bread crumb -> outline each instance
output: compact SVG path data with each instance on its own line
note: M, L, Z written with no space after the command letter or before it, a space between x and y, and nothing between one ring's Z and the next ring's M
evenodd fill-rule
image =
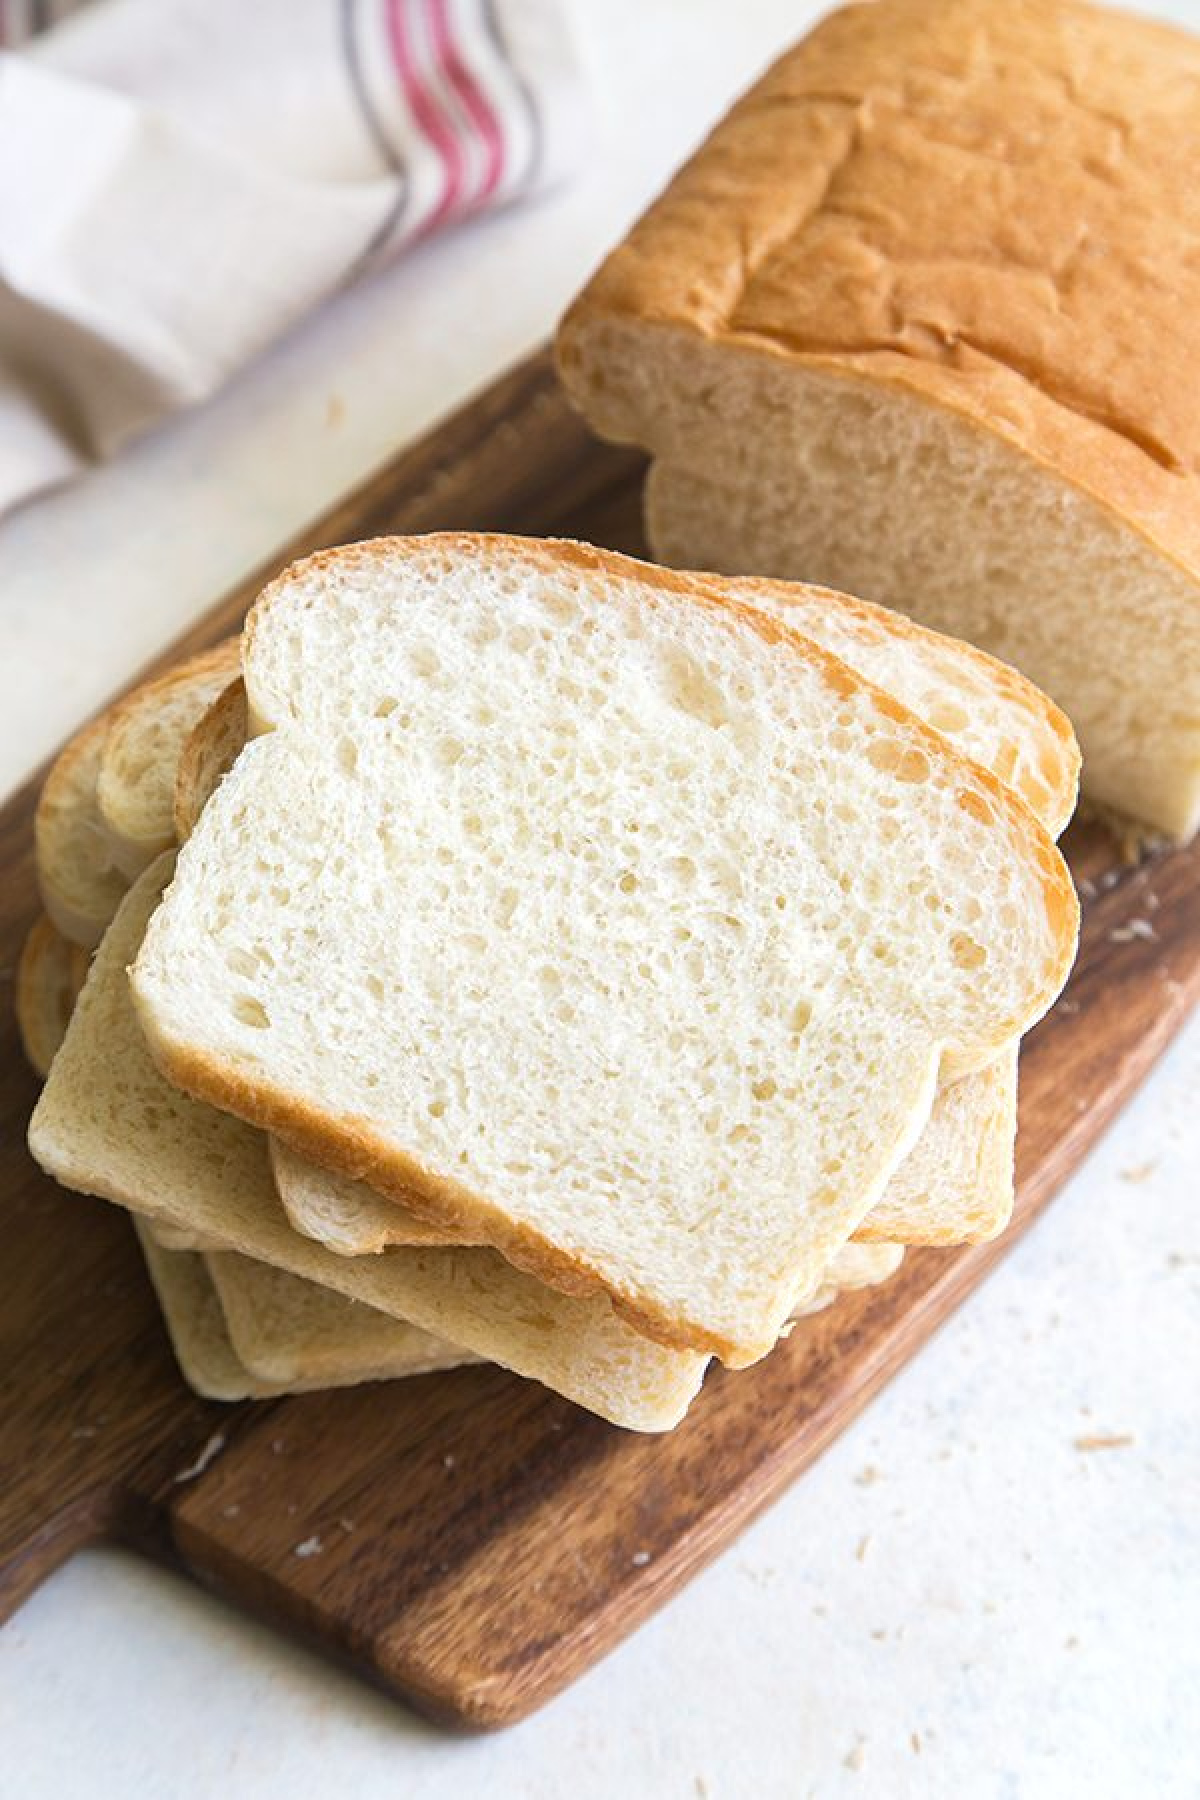
M1132 1433L1115 1433L1113 1434L1089 1434L1075 1438L1074 1442L1076 1450L1083 1452L1130 1447L1135 1441Z
M233 1503L226 1506L221 1509L221 1516L225 1518L235 1518L239 1516L241 1509L238 1503Z
M864 1562L872 1541L871 1535L867 1534L860 1539L855 1552L856 1558L860 1563Z
M325 421L327 429L335 429L343 422L345 415L345 403L339 394L330 394L327 400Z
M319 1535L314 1534L293 1547L293 1553L297 1558L308 1559L321 1553L323 1549L323 1541Z
M174 1485L184 1484L195 1479L207 1469L226 1446L226 1436L222 1431L211 1435L200 1451L194 1462L174 1476Z
M357 1529L355 1520L343 1516L338 1519L337 1524L342 1531L348 1534L352 1533Z
M91 1425L85 1425L73 1429L70 1435L73 1440L91 1439L98 1435L98 1427Z
M1108 932L1108 941L1115 943L1126 943L1136 939L1146 941L1156 940L1158 934L1148 918L1136 917L1123 926L1115 927Z
M453 1470L456 1465L456 1457L451 1453L447 1453L442 1459L443 1465L448 1471Z
M914 1754L921 1755L922 1745L920 1736L917 1731L912 1731L909 1738L910 1746Z
M860 1737L844 1759L844 1766L853 1771L858 1772L863 1768L866 1757L866 1740Z
M285 1448L283 1438L276 1438L271 1441L270 1447L272 1454L277 1455L281 1454Z
M641 1550L634 1553L631 1558L631 1563L636 1567L643 1567L649 1564L651 1560L651 1554L647 1551Z
M875 1465L867 1464L854 1477L856 1484L862 1486L871 1486L880 1479L880 1472Z
M1129 1166L1119 1171L1120 1178L1124 1181L1134 1184L1140 1184L1149 1178L1158 1167L1158 1158L1151 1158L1142 1163Z
M1079 1647L1080 1640L1076 1635L1072 1634L1066 1638L1064 1645L1064 1649L1071 1650Z

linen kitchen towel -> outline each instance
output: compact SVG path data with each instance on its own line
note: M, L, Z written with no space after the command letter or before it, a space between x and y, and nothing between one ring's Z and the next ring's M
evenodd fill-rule
M22 47L0 53L0 512L101 458L172 411L202 399L321 300L427 235L552 184L579 160L586 116L579 71L557 0L213 0L101 0L36 36L28 32L64 11L64 0L0 0L0 41Z

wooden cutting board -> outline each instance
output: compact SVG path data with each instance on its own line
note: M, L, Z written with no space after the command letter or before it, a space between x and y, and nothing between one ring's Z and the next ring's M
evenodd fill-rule
M24 1149L24 1127L35 1096L6 1000L0 1025L0 1191L4 1277L0 1297L0 1615L80 1545L113 1539L165 1560L284 1629L300 1634L430 1715L453 1724L501 1726L532 1710L616 1643L732 1539L860 1410L1031 1224L1162 1051L1200 991L1200 846L1125 869L1103 833L1074 828L1067 849L1086 900L1082 953L1065 999L1031 1036L1022 1059L1019 1197L1013 1228L996 1244L967 1251L910 1253L896 1278L805 1323L761 1366L733 1377L715 1372L685 1425L665 1438L626 1435L535 1386L489 1368L269 1403L222 1406L195 1399L178 1378L127 1216L113 1208L60 1191L35 1170ZM541 354L378 474L206 617L164 661L229 631L272 569L318 546L390 531L469 526L575 536L637 552L641 458L595 445L569 411ZM36 905L31 842L34 784L0 814L0 968L7 984Z

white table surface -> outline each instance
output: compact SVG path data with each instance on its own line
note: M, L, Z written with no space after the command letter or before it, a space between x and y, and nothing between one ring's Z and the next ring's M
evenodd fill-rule
M1200 1020L1188 1029L1042 1223L850 1432L722 1559L603 1664L532 1720L499 1737L451 1741L351 1679L160 1571L114 1551L84 1554L53 1577L0 1636L0 1797L256 1797L553 1797L994 1796L1170 1796L1200 1793L1200 1439L1195 1412L1200 1353ZM211 406L165 429L114 465L0 525L0 784L7 789L180 628L312 516L448 409L541 340L579 281L725 102L818 9L781 0L572 0L601 113L591 168L567 192L434 245L315 319ZM1198 0L1159 1L1155 11L1200 26ZM1131 1440L1116 1449L1082 1447L1107 1434Z

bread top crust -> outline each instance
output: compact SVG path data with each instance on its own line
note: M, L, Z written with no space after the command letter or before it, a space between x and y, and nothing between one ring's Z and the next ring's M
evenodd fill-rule
M1193 575L1200 574L1200 418L1192 402L1192 371L1200 355L1200 263L1192 251L1200 226L1200 40L1169 27L1068 0L874 0L838 10L777 62L734 108L590 282L563 322L559 347L564 379L587 411L592 393L585 343L591 327L619 319L681 330L698 339L906 391L961 415L1023 451L1112 511Z

